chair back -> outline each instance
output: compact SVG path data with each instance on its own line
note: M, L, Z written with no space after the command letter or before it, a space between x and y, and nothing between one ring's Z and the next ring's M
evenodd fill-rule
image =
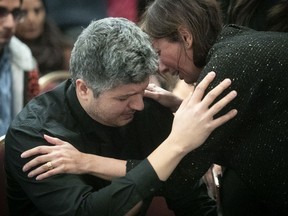
M4 167L5 146L5 136L1 136L0 139L0 213L1 211L0 215L3 216L8 216L8 206L6 194L6 175Z
M43 93L52 89L58 85L58 84L67 79L70 78L70 72L65 70L61 70L57 71L53 71L46 74L39 78L39 83L40 93Z

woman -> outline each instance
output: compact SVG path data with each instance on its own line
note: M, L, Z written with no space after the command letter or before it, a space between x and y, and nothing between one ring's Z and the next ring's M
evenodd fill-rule
M266 32L258 32L244 27L233 25L223 27L220 11L216 1L206 0L197 0L193 1L185 0L156 0L149 7L142 22L143 29L152 37L154 47L160 56L159 69L161 73L176 74L187 83L199 82L209 71L216 70L218 83L223 77L230 77L234 81L233 86L237 91L239 95L235 101L239 113L235 119L216 131L198 151L190 153L186 158L186 180L192 182L196 179L200 178L213 162L229 168L229 176L224 176L222 200L223 215L288 215L288 178L287 174L288 166L287 156L288 152L288 130L287 123L288 119L287 104L288 78L287 73L288 63L287 54L288 37L287 33ZM165 104L163 97L160 101ZM238 192L233 195L233 190ZM191 169L195 172L187 172Z
M62 34L58 28L53 22L48 20L46 16L45 6L42 0L23 0L22 9L26 14L25 18L17 27L16 36L22 41L27 44L30 48L39 65L40 75L42 76L52 71L61 70L68 70L71 51L72 45Z

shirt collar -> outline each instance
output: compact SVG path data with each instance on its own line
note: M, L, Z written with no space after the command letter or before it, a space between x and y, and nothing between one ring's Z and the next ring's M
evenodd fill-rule
M66 96L73 116L74 116L81 126L81 128L85 129L86 134L87 133L95 133L95 132L99 133L103 132L107 133L109 131L114 131L116 127L112 127L104 125L96 121L89 116L83 108L80 103L77 97L76 93L76 89L74 85L73 86L70 79L70 85L67 90Z

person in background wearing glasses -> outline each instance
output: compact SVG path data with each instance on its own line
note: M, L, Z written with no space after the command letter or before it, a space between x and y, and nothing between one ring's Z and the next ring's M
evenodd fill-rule
M0 0L0 87L0 136L5 135L8 127L11 121L22 108L24 104L28 102L31 98L37 95L39 91L38 80L38 74L37 63L33 57L29 48L21 42L14 36L17 24L25 17L25 13L22 12L20 8L22 1L20 0Z

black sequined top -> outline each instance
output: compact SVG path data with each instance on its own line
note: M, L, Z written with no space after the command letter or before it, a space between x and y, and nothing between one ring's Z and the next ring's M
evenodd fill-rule
M235 89L238 93L237 98L223 110L222 114L233 108L238 110L237 117L214 131L205 144L201 147L187 156L180 167L186 177L181 179L177 176L181 183L192 182L196 179L200 178L212 163L217 163L234 170L238 175L260 200L266 203L283 215L288 215L288 91L288 33L259 32L242 27L231 25L224 28L217 41L210 51L207 60L207 64L201 75L200 80L211 70L216 71L216 78L211 88L217 84L225 78L233 79L232 87L228 90ZM172 175L172 179L177 177Z

